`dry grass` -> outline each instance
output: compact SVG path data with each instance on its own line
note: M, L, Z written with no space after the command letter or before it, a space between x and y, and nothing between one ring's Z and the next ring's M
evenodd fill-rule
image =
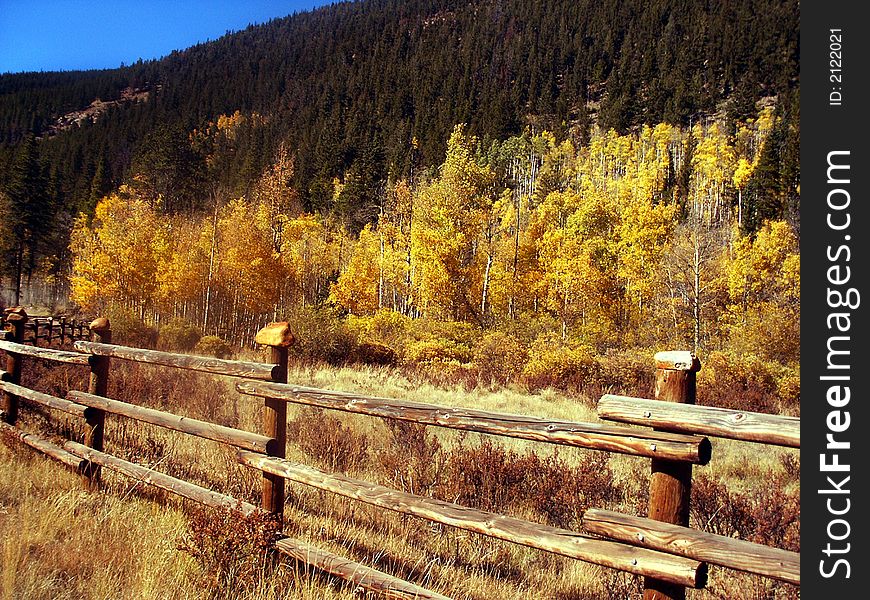
M224 573L214 552L195 551L222 543L205 525L209 518L162 492L131 487L129 481L106 473L107 494L82 493L77 477L24 449L11 452L0 444L0 531L3 537L2 593L14 598L154 598L323 599L360 597L341 583L294 564L277 570L241 568L252 549L239 548ZM540 522L577 528L579 512L588 505L646 514L649 462L643 459L440 429L392 426L380 419L290 406L289 458L407 490L470 503ZM459 599L524 599L571 600L639 597L639 578L381 510L303 486L289 485L285 533ZM409 379L388 368L293 368L289 381L306 385L385 396L399 396L433 403L576 420L596 421L592 400L549 391L533 394L510 388L447 389ZM237 464L233 452L215 443L110 416L105 442L109 452L249 501L258 502L260 475ZM114 361L109 396L252 431L260 431L259 400L236 394L231 380ZM711 466L695 468L708 490L722 482L736 498L750 498L775 477L788 497L796 497L800 488L788 458L797 452L717 441ZM689 593L694 598L733 598L758 599L795 597L794 588L714 568L708 590ZM84 385L82 370L27 368L30 386L57 394ZM58 426L63 419L25 409L24 428L76 439L80 434L76 423ZM693 526L707 526L694 514Z

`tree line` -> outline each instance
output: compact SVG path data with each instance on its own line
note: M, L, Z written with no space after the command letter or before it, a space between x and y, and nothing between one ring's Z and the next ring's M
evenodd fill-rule
M622 134L612 129L594 129L583 146L544 130L488 142L471 134L466 124L453 127L441 166L385 182L378 192L375 212L357 232L333 212L309 212L293 184L297 158L282 146L245 196L224 188L212 189L207 210L194 213L164 211L165 197L146 174L98 201L93 217L83 213L75 221L71 242L73 300L96 313L120 306L144 320L163 324L179 318L206 331L242 343L259 324L291 315L303 307L326 307L361 330L392 315L415 322L463 323L477 332L504 331L528 341L596 349L641 347L740 348L790 363L799 357L799 232L797 179L783 176L789 141L795 134L782 106L764 105L757 114L730 127L724 117L684 127L661 123ZM211 147L206 163L219 165L222 144L232 145L235 131L259 117L235 113L190 136L191 144ZM332 200L339 204L349 187L365 185L365 173L350 172L329 182Z
M649 122L689 127L702 116L724 111L732 122L751 117L760 98L796 96L798 81L798 6L781 0L714 1L688 4L671 0L549 0L541 1L373 0L336 4L249 28L162 58L97 72L0 74L0 188L9 192L24 147L36 139L41 185L37 197L52 227L67 234L78 212L92 214L99 198L138 175L149 173L164 196L163 211L193 213L209 210L209 194L200 190L215 185L235 196L247 195L283 143L296 155L293 185L306 212L328 214L356 234L377 217L381 191L389 179L414 179L422 170L441 164L454 123L467 123L468 132L488 144L530 131L550 131L578 146L588 143L593 126L625 133ZM219 168L205 163L213 149L191 146L187 135L236 112L251 118L233 132L232 155L224 154ZM94 99L118 100L127 89L147 91L148 101L117 104L96 118L56 134L51 128L63 114L87 107ZM25 271L43 260L65 269L64 240L35 235L25 243ZM335 178L353 180L337 198L331 185ZM796 129L797 109L782 114Z

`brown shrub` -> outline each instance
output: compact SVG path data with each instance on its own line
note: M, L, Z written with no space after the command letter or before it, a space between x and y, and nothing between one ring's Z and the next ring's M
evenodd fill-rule
M387 419L383 421L389 433L385 447L377 455L378 463L385 474L389 485L398 489L418 494L426 494L438 483L441 477L444 461L444 453L441 444L434 436L430 435L428 427L416 423Z
M362 342L355 347L350 353L348 358L349 362L377 366L392 366L397 364L398 358L396 352L391 348L383 344L372 342Z
M702 473L693 482L691 512L696 528L729 537L735 537L770 546L796 551L800 551L800 503L799 492L788 490L789 473L779 471L770 474L758 488L745 492L731 490L724 484Z
M255 590L264 578L271 564L271 550L279 537L280 525L274 517L260 513L245 517L228 510L197 509L190 514L188 532L177 548L195 559L204 572L208 595L213 598L224 598L228 589Z
M469 448L457 447L448 455L445 480L439 490L440 496L467 506L494 512L504 512L512 507L530 509L544 516L549 524L560 527L576 527L582 514L588 507L608 507L621 499L621 492L615 485L606 454L590 453L574 468L556 456L541 458L535 451L520 455L484 439L477 447Z
M287 432L288 439L297 443L303 452L317 461L329 471L340 471L357 470L363 468L368 463L368 440L364 434L360 434L345 426L339 419L320 409L311 409L305 410L288 423Z
M761 412L774 414L779 413L778 392L778 381L772 364L753 355L739 355L731 353L713 352L703 362L703 366L698 376L698 403L708 405L739 410Z
M484 382L496 382L504 385L511 381L514 381L521 372L528 358L526 349L513 335L495 331L485 334L475 345L473 351L473 365L479 378Z

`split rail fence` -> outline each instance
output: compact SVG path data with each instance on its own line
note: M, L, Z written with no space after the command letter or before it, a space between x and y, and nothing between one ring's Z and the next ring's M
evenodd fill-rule
M656 355L656 400L604 395L598 405L599 417L620 425L576 422L435 405L421 402L302 387L288 383L288 349L294 340L288 323L273 323L256 334L255 342L271 349L270 363L218 359L112 345L110 323L103 318L88 325L89 342L76 335L72 351L38 346L40 325L33 329L32 345L25 344L28 318L22 309L6 309L6 337L0 344L7 357L5 371L0 371L2 431L78 471L90 488L98 485L102 467L211 507L273 516L283 522L286 481L309 486L385 509L645 577L644 600L685 598L685 589L705 587L709 563L800 585L799 554L689 528L689 506L693 465L707 465L713 453L708 436L798 448L800 444L799 419L694 405L698 360L688 352L664 352ZM582 531L570 531L400 491L286 460L287 403L642 457L651 460L649 513L645 518L596 508L585 511ZM263 473L260 507L110 455L103 446L106 415L117 415L234 446L239 462ZM237 378L236 390L263 403L263 433L244 431L106 398L112 359L152 364ZM390 598L442 599L447 597L298 540L283 536L274 546L280 553ZM83 443L68 441L60 445L15 427L21 399L74 415L86 423ZM20 386L23 360L45 360L82 366L90 371L87 391L72 390L62 399ZM64 339L64 329L54 338L49 324L47 339Z

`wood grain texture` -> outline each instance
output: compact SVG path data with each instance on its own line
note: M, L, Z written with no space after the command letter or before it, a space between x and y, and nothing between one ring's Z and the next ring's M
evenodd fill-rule
M239 451L240 463L284 477L289 480L387 509L576 559L640 575L650 575L677 585L700 588L706 584L706 565L701 562L614 542L594 538L575 532L534 523L511 517L470 508L447 502L414 495L336 474L330 474L284 459L268 457L245 451Z
M652 458L651 463L651 473L649 491L649 507L648 516L652 519L688 527L691 495L692 465L687 463L658 458ZM696 399L696 372L700 369L700 365L690 353L663 353L667 355L667 360L662 359L662 352L657 355L657 362L655 386L655 395L658 400L682 404L694 404ZM644 580L644 600L686 600L686 588L660 578L647 576Z
M451 600L446 596L439 594L327 551L315 547L305 542L289 538L285 538L276 542L276 548L284 554L368 590L376 592L386 598L410 600L410 599L429 600Z
M0 349L8 353L16 353L20 355L28 356L57 362L88 366L89 355L85 354L48 348L41 348L24 344L20 344L6 341L0 341Z
M14 384L0 380L0 390L11 393L46 407L64 412L82 418L88 418L94 411L88 407L69 400L56 397Z
M717 535L653 520L600 509L590 509L583 515L583 526L589 532L609 538L652 549L687 557L728 568L761 575L794 584L800 585L800 554L747 541Z
M457 429L647 457L706 464L710 460L711 446L706 438L640 430L632 428L611 426L606 424L551 420L538 417L441 406L398 399L383 398L284 384L243 381L235 385L239 391L246 394L330 409Z
M275 440L265 436L173 414L149 408L134 405L78 391L72 391L67 394L68 399L86 406L192 435L260 453L266 453L275 448Z
M17 346L24 345L25 327L27 320L27 313L22 309L17 307L4 310L5 318L5 326L10 329L5 337L4 343L12 342ZM18 396L4 391L0 408L3 413L2 420L12 425L16 423L18 415ZM22 363L21 354L7 351L5 370L11 383L16 384L20 383Z
M604 395L598 405L598 415L602 419L652 427L676 433L697 434L797 448L800 448L800 418L696 405L681 405L668 402L612 395Z
M230 360L157 351L95 342L78 341L74 343L75 350L99 356L105 356L138 362L205 372L220 375L249 378L271 381L275 366L270 364Z
M123 474L145 484L157 487L207 506L218 509L235 511L245 516L259 512L259 508L249 503L243 502L231 497L167 475L96 450L75 442L69 441L64 444L64 449L73 454L97 465Z
M696 372L700 370L700 363L693 353L686 351L663 351L655 354L654 358L656 368L661 369L679 370Z
M0 421L0 432L10 437L16 438L33 449L37 450L79 472L83 470L85 466L85 461L80 457L69 452L49 441L37 435L25 432L12 425Z

